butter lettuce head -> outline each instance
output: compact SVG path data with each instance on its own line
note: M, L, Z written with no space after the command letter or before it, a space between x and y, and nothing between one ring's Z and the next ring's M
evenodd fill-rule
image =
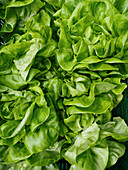
M59 160L64 159L70 163L70 170L103 170L114 165L125 152L125 147L124 142L128 141L128 126L122 118L112 116L112 111L121 101L123 97L122 93L126 89L127 85L123 82L128 76L128 5L127 0L120 1L116 0L21 0L6 1L0 0L0 17L3 21L0 31L0 35L3 39L3 43L0 47L0 169L13 169L38 170L45 169L56 170L60 168L57 165Z

